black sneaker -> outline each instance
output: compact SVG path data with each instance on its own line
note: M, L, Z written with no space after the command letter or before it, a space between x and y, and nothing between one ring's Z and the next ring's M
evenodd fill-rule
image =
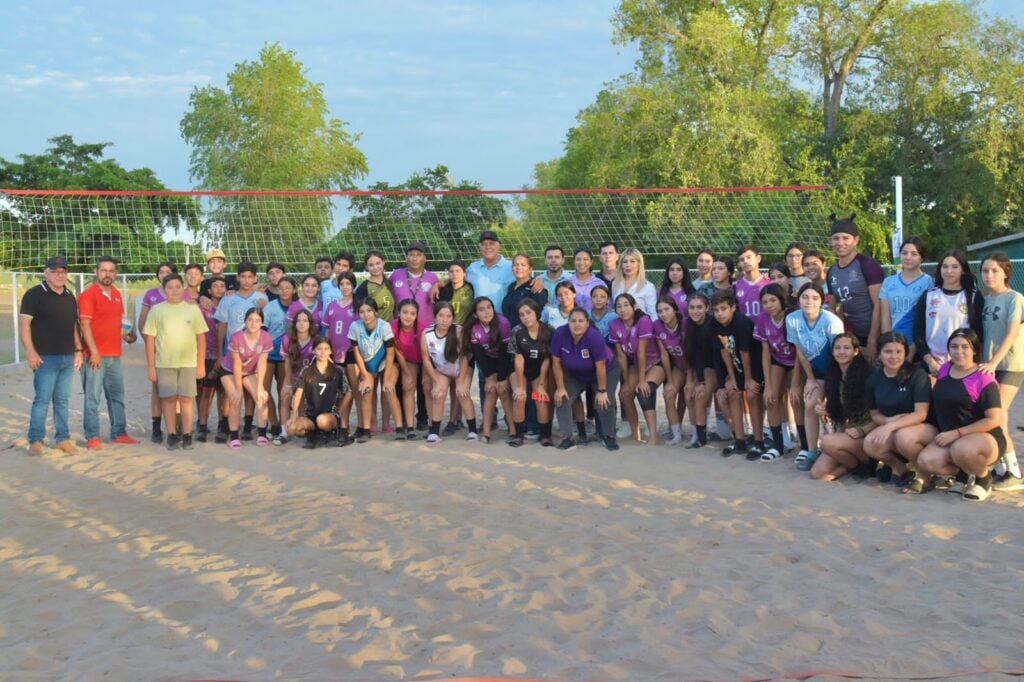
M734 443L727 446L721 451L721 456L724 458L734 455L746 454L747 448L745 444L738 444Z
M576 449L576 441L571 437L565 437L557 447L557 449L565 451L574 450Z
M319 432L316 441L316 447L325 447L329 445L330 435L328 432Z
M206 443L208 439L208 429L202 426L199 430L196 436L195 440L200 443Z
M406 440L416 440L421 437L411 428L407 428L406 431L406 437L405 435Z
M724 442L725 440L715 431L709 431L707 437L708 442Z
M152 430L151 437L151 442L158 444L163 442L163 434L161 428L156 428Z
M224 431L218 430L213 441L218 444L224 444L228 442L229 435L228 431Z
M370 436L370 431L367 429L360 428L356 430L355 439L355 443L365 443L369 440Z
M337 447L345 447L351 445L354 441L353 437L349 434L348 429L342 429L344 430L339 430L336 443Z
M429 430L429 424L428 420L424 419L418 419L416 423L415 431L425 431Z
M170 451L179 450L179 435L171 433L167 435L166 447Z
M616 451L620 449L616 439L614 436L606 436L603 440L604 447L609 451Z
M404 427L397 427L395 431L395 435L394 439L397 441L403 441L407 439L406 430Z
M181 435L181 450L193 450L194 448L191 434Z
M461 421L457 422L453 422L449 421L442 431L442 436L448 437L452 436L464 427Z
M892 480L894 473L890 465L879 463L876 468L875 473L875 478L881 483L887 483Z
M311 450L317 448L317 438L315 432L311 432L306 434L305 441L302 446L303 449L309 449Z
M240 440L245 441L253 441L252 428L249 428L245 428L241 430L240 435Z

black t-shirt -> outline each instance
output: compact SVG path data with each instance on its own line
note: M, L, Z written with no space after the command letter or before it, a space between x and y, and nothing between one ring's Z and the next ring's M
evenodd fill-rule
M903 384L898 383L898 377L888 377L882 369L878 369L869 376L866 383L866 403L869 410L877 410L885 417L913 413L917 403L927 403L931 401L932 389L929 377L923 369L917 366Z
M738 311L728 325L722 325L716 319L712 323L712 330L714 337L714 360L720 369L725 370L721 350L726 350L731 357L734 370L737 374L744 374L741 355L744 351L750 353L750 362L753 373L757 374L756 367L760 366L760 344L753 340L754 323ZM755 344L757 353L755 355Z
M319 372L315 363L304 369L301 376L303 383L303 397L305 416L312 418L318 415L332 412L337 404L339 395L344 392L345 382L344 371L334 366L330 378Z
M940 369L936 383L932 390L932 398L937 424L940 432L951 431L974 423L984 418L986 409L1002 407L997 383L993 376L976 371L959 380L949 376L950 365L948 363ZM989 431L1001 445L1004 444L1002 429L997 427Z
M237 275L233 274L224 274L220 276L225 280L226 287L226 291L237 291L238 287L237 279ZM211 278L206 278L200 283L199 293L200 297L204 297L211 298L210 291Z
M57 294L44 282L27 290L22 300L20 314L31 317L31 340L38 355L64 355L73 354L75 350L74 333L78 320L78 308L75 296L67 286L61 294Z
M719 343L714 334L715 321L707 317L702 325L687 321L686 354L687 363L699 373L708 368L716 367L715 357L720 356ZM704 381L702 374L697 377L698 381Z
M507 288L501 312L510 322L519 320L518 308L525 299L532 299L539 305L542 311L548 300L547 290L543 290L539 293L532 292L532 279L523 284L517 285L513 281Z
M535 378L539 375L543 361L550 357L550 343L553 333L551 327L542 322L540 326L540 330L536 339L532 338L526 328L521 324L513 328L508 347L508 351L511 356L520 355L524 358L524 374L529 379Z

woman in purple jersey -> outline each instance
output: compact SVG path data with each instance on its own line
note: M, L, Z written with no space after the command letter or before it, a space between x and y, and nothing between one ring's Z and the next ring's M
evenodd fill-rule
M310 274L303 277L300 283L299 298L290 305L287 317L290 324L300 310L305 310L310 313L314 329L319 330L322 316L322 303L319 298L320 280L314 275Z
M336 284L340 293L340 298L333 300L325 307L321 321L323 333L331 344L333 361L345 375L348 387L354 386L358 383L357 370L354 364L346 362L352 343L348 335L350 326L358 317L354 307L354 291L356 287L356 278L352 272L346 271L337 275ZM353 392L349 390L341 393L338 412L340 425L338 439L338 445L343 447L355 442L350 435L350 418L354 397Z
M269 333L262 329L264 317L261 308L253 307L246 312L243 329L235 333L229 340L227 351L223 359L221 381L228 398L229 446L232 450L241 448L239 431L244 393L248 393L255 401L255 415L258 432L257 445L268 445L270 441L267 437L267 393L263 386L267 358L274 345Z
M668 295L674 299L678 311L687 311L687 299L695 292L691 279L691 275L682 258L674 257L668 261L661 286L658 293L659 300Z
M144 328L150 309L165 300L162 288L163 279L169 274L178 274L178 268L173 262L165 262L158 265L156 271L158 286L146 291L143 297L136 329L140 330ZM161 443L163 438L160 426L161 420L161 405L156 382L152 382L151 400L152 436L152 442Z
M511 335L511 324L506 318L496 313L492 302L486 297L478 297L472 301L470 313L466 320L462 341L464 354L473 359L480 374L485 377L482 431L484 442L490 442L497 405L499 399L506 415L513 415L512 395L509 380L512 357L506 352ZM516 436L513 428L511 437Z
M319 335L319 328L314 328L312 314L308 311L303 309L298 311L281 345L281 354L284 359L285 373L285 383L280 397L281 409L281 422L286 423L291 417L289 411L294 390L300 383L299 374L313 359L316 339Z
M660 353L660 367L664 376L663 396L671 434L667 444L676 445L682 442L681 425L686 409L685 387L687 375L687 366L684 349L686 328L675 297L670 293L662 296L657 305L658 319L653 321L653 329Z
M792 371L796 362L796 350L786 339L785 319L789 306L787 290L776 282L763 288L760 293L761 311L754 321L754 339L761 342L762 350L761 360L766 382L764 396L773 444L760 455L760 461L773 461L781 456L785 449L782 424L786 419L788 411L788 399Z
M648 445L657 445L657 421L655 409L658 388L664 380L664 374L660 366L660 352L654 334L652 320L639 307L631 294L619 294L615 300L615 310L618 318L611 323L609 341L616 346L616 357L620 367L622 380L619 396L623 404L627 420L635 440L642 442L638 415L634 399L638 400L644 414L649 436Z

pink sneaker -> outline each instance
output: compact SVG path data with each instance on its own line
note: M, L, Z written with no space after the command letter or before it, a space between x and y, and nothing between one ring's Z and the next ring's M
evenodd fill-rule
M386 428L386 433L387 433L391 434L396 433L396 427L392 424L391 424Z
M234 450L241 449L242 445L240 439L234 439L229 442L228 445L229 448Z

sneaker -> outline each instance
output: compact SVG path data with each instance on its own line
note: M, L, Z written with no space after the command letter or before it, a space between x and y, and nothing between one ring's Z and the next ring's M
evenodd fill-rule
M575 440L571 437L565 437L557 447L557 449L565 451L575 450L577 445Z
M429 424L428 420L424 419L417 419L415 430L418 431L427 431L429 428Z
M403 441L407 439L406 433L406 429L403 427L399 427L394 430L395 436L395 441Z
M99 437L93 437L88 440L86 446L87 450L97 450L102 448L102 443Z
M467 434L466 439L468 441L474 441L478 440L479 437L477 433L472 431Z
M318 432L316 440L316 445L318 448L327 447L329 444L330 434L327 432Z
M174 451L179 449L179 435L172 433L168 433L166 441L166 448L170 451Z
M202 428L197 432L195 440L201 443L206 443L208 439L208 431L206 428Z
M536 431L531 431L527 430L524 437L529 440L539 440L540 436L540 433Z
M442 435L448 437L452 436L456 433L463 428L461 421L459 422L448 422L442 431Z
M228 442L229 437L229 433L226 431L218 430L213 441L218 444L224 444Z
M426 438L426 442L431 443L437 443L442 440L439 434L430 433Z
M371 436L371 432L369 430L360 428L356 430L355 441L357 443L366 443Z
M253 440L252 427L248 428L243 428L240 433L240 440L245 441L249 441Z
M140 441L132 437L127 434L122 434L110 442L117 444L131 445L135 445L140 444Z
M60 450L66 454L79 454L78 448L73 441L69 439L56 444L56 448Z
M151 442L156 444L163 443L163 434L161 428L157 428L152 430L151 435Z
M277 434L271 441L272 445L277 446L282 446L287 442L287 438L281 434Z
M632 436L632 430L628 422L621 422L618 427L615 434L617 438L627 438Z
M620 449L620 447L617 442L616 438L611 436L606 436L603 440L604 447L609 451L616 451Z
M707 433L707 442L723 442L728 439L723 439L716 431L712 430Z
M44 446L42 442L38 441L32 443L29 447L29 454L36 456L41 456L44 452Z
M1014 476L1008 473L992 484L992 490L999 492L1014 492L1024 490L1024 478Z
M406 432L405 436L406 440L415 440L420 437L413 429L409 428L410 429L406 429Z
M317 443L316 436L315 432L310 432L306 435L305 440L302 446L303 449L314 449L317 447Z
M186 434L181 437L181 450L194 450L192 435Z
M524 444L524 440L523 436L519 435L513 435L508 438L507 443L510 447L520 447Z
M258 436L256 440L256 446L266 446L270 444L270 440L265 436Z
M354 439L352 435L351 436L346 428L345 430L339 431L337 438L336 445L338 447L345 447L350 445L354 443Z
M729 445L722 449L721 456L725 458L738 454L743 454L744 456L747 452L747 448L745 444L739 445L735 443Z

